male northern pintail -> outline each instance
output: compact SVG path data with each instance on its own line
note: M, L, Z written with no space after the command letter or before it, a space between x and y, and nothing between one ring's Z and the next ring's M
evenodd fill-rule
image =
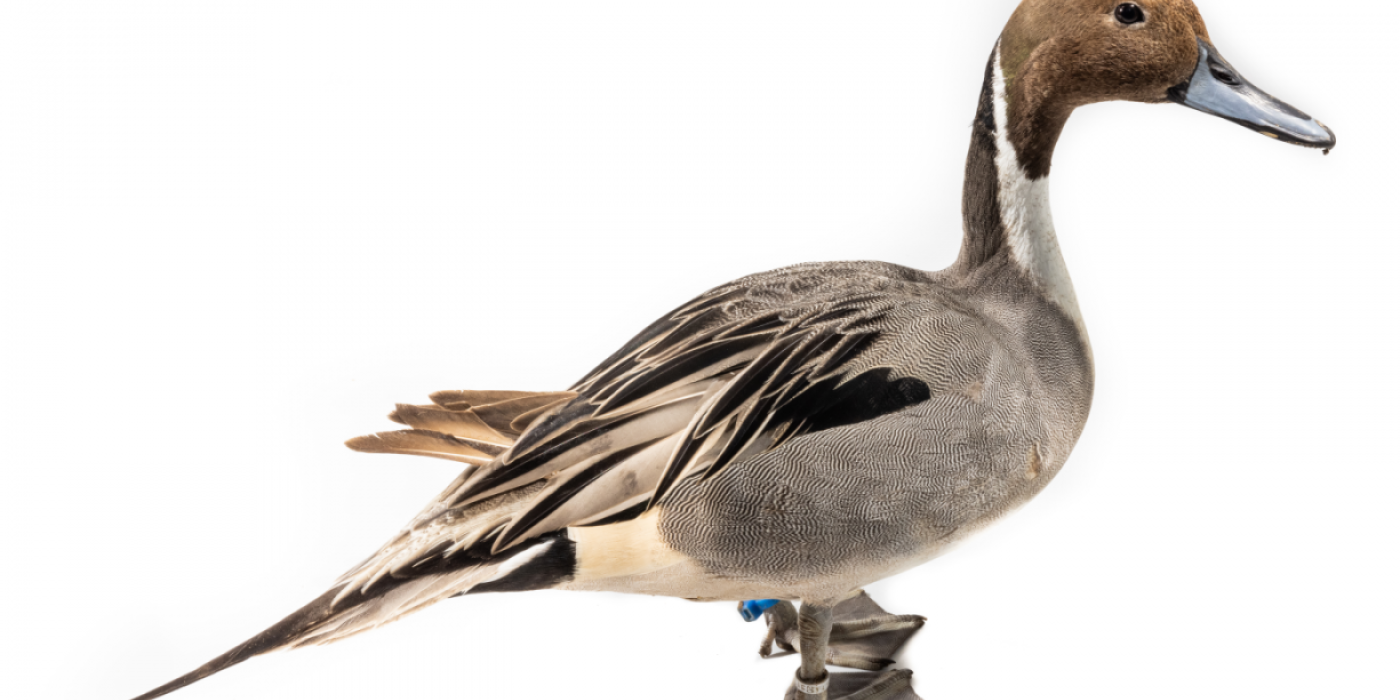
M882 262L810 263L754 275L708 291L649 326L566 392L448 391L432 395L433 406L401 405L390 417L409 428L350 440L354 450L428 455L466 463L465 471L384 547L344 575L321 597L226 654L141 698L155 698L266 651L341 640L455 595L550 588L637 593L703 600L801 600L800 615L774 614L771 636L800 648L801 662L790 695L826 698L828 661L878 667L884 660L829 652L835 607L869 584L922 563L1033 497L1059 472L1086 423L1093 389L1093 360L1084 324L1050 217L1047 182L1056 140L1075 107L1108 100L1182 104L1294 144L1330 150L1336 139L1323 124L1252 86L1219 54L1191 0L1025 0L1005 27L987 65L967 157L962 250L952 267L931 273ZM836 623L835 639L918 627L918 617L884 615L867 605L865 618Z

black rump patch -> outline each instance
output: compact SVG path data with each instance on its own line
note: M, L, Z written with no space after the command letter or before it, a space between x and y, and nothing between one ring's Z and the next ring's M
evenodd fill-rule
M574 542L562 533L545 536L546 541L553 540L549 548L501 578L474 586L466 593L508 592L546 589L573 578L576 567L576 548ZM540 543L541 539L534 539L505 552L499 556L506 558Z

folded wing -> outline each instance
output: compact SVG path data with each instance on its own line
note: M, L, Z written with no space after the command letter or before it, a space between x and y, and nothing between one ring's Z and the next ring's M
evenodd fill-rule
M776 447L797 436L838 424L851 402L877 403L861 413L888 412L928 398L927 389L920 383L903 384L890 378L890 370L852 362L880 342L886 317L897 301L880 294L755 295L750 287L736 286L714 291L665 316L565 393L443 392L433 395L435 406L400 406L391 417L412 429L358 438L347 443L355 450L429 455L473 464L393 542L340 580L346 591L366 592L384 577L399 579L501 555L563 528L596 525L634 517L662 502L681 479L711 477L732 463ZM482 508L509 495L510 508Z

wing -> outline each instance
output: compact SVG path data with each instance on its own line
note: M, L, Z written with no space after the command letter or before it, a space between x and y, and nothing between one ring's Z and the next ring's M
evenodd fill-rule
M397 540L343 580L365 589L382 575L407 576L462 555L487 558L562 528L595 525L634 517L664 500L680 479L711 477L733 463L781 445L799 435L844 423L852 410L862 416L889 412L929 398L926 385L889 380L891 370L858 360L881 343L890 313L906 300L886 289L851 289L851 285L832 285L817 272L758 285L739 283L714 290L663 317L566 392L489 399L520 402L522 411L508 418L468 392L434 394L435 407L401 407L391 416L414 429L351 440L352 449L430 455L473 464ZM482 506L509 500L510 508Z

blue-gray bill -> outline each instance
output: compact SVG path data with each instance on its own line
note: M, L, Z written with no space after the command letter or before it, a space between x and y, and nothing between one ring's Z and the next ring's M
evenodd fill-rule
M1202 112L1221 117L1284 142L1330 151L1336 144L1335 134L1322 123L1292 106L1264 92L1245 79L1206 41L1198 39L1200 58L1191 80L1167 91L1169 99Z

